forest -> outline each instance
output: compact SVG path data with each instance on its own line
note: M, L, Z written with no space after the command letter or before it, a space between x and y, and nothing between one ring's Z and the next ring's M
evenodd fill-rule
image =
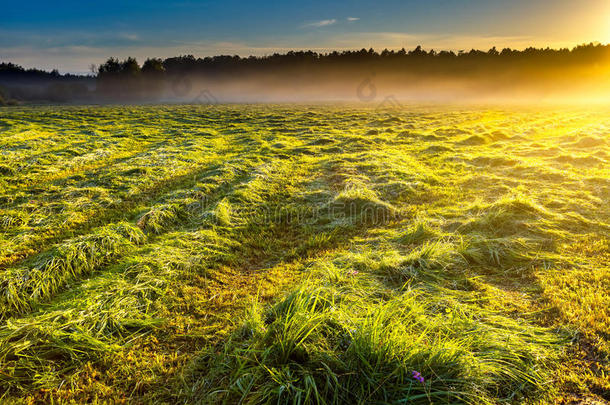
M522 50L492 48L487 51L427 51L420 46L408 51L404 49L376 51L372 49L351 50L320 53L309 51L292 51L282 54L243 57L226 55L202 57L187 55L165 58L148 58L141 65L133 56L122 59L111 57L98 66L92 64L90 76L61 74L56 70L49 72L37 69L26 69L12 63L0 63L0 98L25 101L32 100L57 102L66 101L190 101L194 87L212 88L227 101L233 101L231 94L241 94L246 102L248 94L276 96L289 93L307 99L349 98L354 96L355 89L363 79L374 76L380 86L395 89L408 98L426 92L435 95L440 87L445 90L439 94L465 95L476 90L477 95L500 91L504 94L525 89L534 92L548 92L558 88L574 91L574 84L595 84L605 88L610 64L610 45L591 43L569 49L529 48ZM230 91L236 85L240 91Z

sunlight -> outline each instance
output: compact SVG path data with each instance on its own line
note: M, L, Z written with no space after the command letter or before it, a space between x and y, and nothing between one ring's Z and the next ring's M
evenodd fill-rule
M69 403L342 404L601 404L610 398L610 187L610 0L417 1L413 0L278 2L266 0L219 2L197 0L76 2L28 1L3 3L0 15L0 404Z

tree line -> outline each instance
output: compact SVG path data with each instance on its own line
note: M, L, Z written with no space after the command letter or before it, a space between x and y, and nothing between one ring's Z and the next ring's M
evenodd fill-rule
M426 51L420 46L408 51L404 49L376 51L372 49L323 53L311 51L292 51L264 56L253 56L245 57L224 55L198 58L192 55L177 56L164 59L154 58L147 59L141 67L133 56L122 61L111 57L97 69L98 91L109 96L127 97L137 95L144 97L153 97L172 87L174 95L183 78L200 79L222 83L238 79L264 77L273 82L284 82L306 78L309 83L318 83L326 78L361 77L372 72L382 75L452 79L469 78L485 80L501 76L521 80L537 80L542 76L572 69L602 64L606 67L610 62L610 46L591 43L569 49L529 48L522 50L492 48L487 51L474 50L464 51Z
M95 86L95 77L70 74L60 74L58 70L47 71L39 69L26 69L16 64L4 61L0 66L0 105L14 105L21 101L39 101L64 102L78 100L91 100L95 94L92 90Z
M62 75L56 70L49 72L37 69L26 69L11 63L0 63L0 85L6 86L17 83L43 83L47 85L45 94L52 99L72 99L81 96L123 100L128 99L155 99L171 93L179 94L180 87L186 84L179 81L203 79L209 82L222 83L243 79L263 78L269 83L287 83L300 80L309 83L319 83L329 80L361 77L371 73L399 78L412 78L497 80L498 76L508 80L529 80L534 81L547 76L558 76L569 70L610 65L610 45L589 43L569 49L529 48L522 50L492 48L487 51L476 50L464 51L426 51L420 45L410 51L405 49L376 51L372 49L351 50L322 53L311 51L294 51L263 56L253 56L245 57L224 55L207 57L188 55L166 58L148 58L141 66L133 56L122 60L112 57L92 70L93 76ZM27 99L27 95L11 89L12 95Z

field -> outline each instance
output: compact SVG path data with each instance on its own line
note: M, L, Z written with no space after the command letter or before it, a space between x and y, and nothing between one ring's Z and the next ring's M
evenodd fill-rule
M307 404L458 403L608 403L610 394L610 111L572 108L409 106L390 110L350 105L236 105L232 106L13 107L0 109L0 402L263 403Z

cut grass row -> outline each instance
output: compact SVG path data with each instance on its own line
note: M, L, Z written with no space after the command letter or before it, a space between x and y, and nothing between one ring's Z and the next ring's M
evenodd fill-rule
M42 301L47 300L71 282L96 271L148 241L146 234L159 234L168 230L183 220L202 214L206 204L214 204L214 194L241 178L228 177L220 179L208 178L197 187L180 192L172 191L167 195L164 202L153 207L139 216L135 223L121 222L96 228L90 233L63 242L52 249L23 263L21 267L8 268L0 274L0 288L2 300L0 302L0 317L4 318L14 313L21 313L29 311ZM205 201L194 197L204 192Z
M229 232L235 240L242 241L236 245L218 245L218 241L210 245L212 240L219 241L210 230L211 239L203 232L199 231L189 234L188 250L198 252L196 256L182 256L171 259L158 248L154 253L163 257L165 265L184 274L205 272L213 263L212 256L225 257L223 261L229 260L251 265L251 259L264 260L265 253L286 256L286 247L296 244L304 246L295 249L303 254L330 247L339 233L335 231L324 238L317 237L304 239L293 236L286 240L276 240L276 230L269 229L269 223L260 224L255 216L239 217L239 213L245 212L240 205L252 208L252 204L266 207L283 202L285 197L297 198L307 172L302 164L281 163L263 166L255 172L252 180L237 185L212 211L201 216L195 222L196 226L214 226L220 234ZM193 224L193 217L189 220L176 211L177 204L171 202L153 208L140 218L140 225L152 234L157 233L159 229L178 224ZM34 313L17 321L10 320L11 325L18 325L17 331L9 327L13 343L26 335L35 336L39 319L48 320L46 305L40 307L41 313ZM33 378L28 369L28 353L32 353L45 339L43 335L26 346L30 349L15 353L9 350L5 355L5 359L16 357L18 362L12 364L13 375L27 375L31 384ZM81 356L78 351L70 353L71 362L79 358L83 361L98 358L95 353L106 353L101 349L108 346L101 345L97 350L90 346L87 356ZM76 319L72 325L77 326L80 334L89 331L90 317ZM59 345L71 336L59 333L51 339L50 346ZM130 251L130 256L140 257L138 251L149 250L153 247L145 246ZM102 335L111 338L112 334L99 330L99 334L84 340L99 339ZM241 254L227 256L229 246L241 252ZM170 233L164 240L171 245L177 237ZM197 246L194 242L205 236L202 245ZM273 190L286 190L285 196L279 195ZM250 242L243 241L245 234L250 235ZM95 291L87 291L87 295L96 296ZM260 249L260 243L266 244L264 250ZM117 265L121 268L132 268L131 266ZM122 277L119 273L113 272L115 277ZM38 384L45 385L43 381L36 380ZM315 204L319 200L313 199L310 203ZM166 277L157 273L160 280ZM59 325L49 328L52 332ZM190 206L186 202L181 208ZM19 381L24 384L27 377ZM196 223L203 218L204 222ZM67 351L69 346L63 346ZM281 221L277 226L282 227ZM79 322L86 322L82 326Z
M1 332L5 334L3 361L11 375L4 381L14 390L50 385L51 370L66 363L66 374L74 370L75 365L90 361L98 362L108 354L108 349L120 347L132 341L130 337L138 336L155 325L157 315L161 310L155 302L146 297L164 295L171 284L176 283L181 279L204 275L218 263L229 264L236 260L243 264L251 262L246 256L251 247L234 240L253 227L248 218L242 220L217 220L219 207L226 203L221 201L209 214L184 216L175 215L175 202L158 206L140 217L142 227L149 231L152 238L147 244L140 247L132 247L129 257L84 283L76 283L76 290L63 293L50 303L39 306L38 311L21 318L10 319ZM245 198L264 204L270 202L258 185L262 180L272 187L279 182L293 182L297 171L289 170L289 176L282 172L267 175L265 181L257 176L234 187L235 207ZM194 230L165 233L176 226ZM62 354L58 357L42 355L53 350ZM85 346L71 345L72 339L78 339ZM35 352L41 355L35 363L31 358ZM244 251L243 255L230 254L235 249ZM114 277L118 281L114 287L109 284ZM124 299L131 304L121 308ZM47 370L46 374L40 376L40 369ZM189 205L185 202L181 207L188 210ZM232 195L230 186L228 196Z
M84 199L81 206L69 203L70 199L68 195L63 196L68 209L66 214L63 209L60 215L48 215L44 225L28 227L21 231L27 218L15 217L14 211L4 210L4 223L18 227L13 231L19 238L11 248L5 247L0 258L0 268L6 267L42 250L47 246L75 235L85 234L93 228L120 218L127 219L134 216L141 208L177 188L187 188L196 185L200 176L219 166L215 156L210 156L200 163L190 166L182 172L173 172L169 177L160 179L135 192L124 195L120 198L113 197L113 201L106 203L102 199L101 204L92 203L90 199ZM67 189L64 194L71 191Z

